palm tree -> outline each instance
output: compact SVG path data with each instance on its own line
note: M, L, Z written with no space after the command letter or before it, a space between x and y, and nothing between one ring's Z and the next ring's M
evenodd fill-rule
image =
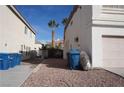
M56 32L54 32L59 25L55 20L51 20L48 22L48 26L52 29L52 48L54 48L54 33Z
M68 18L64 18L62 21L62 23L65 27L68 23Z
M69 21L70 20L66 17L67 18L63 18L62 23L65 27L66 27ZM64 33L65 35L65 31L64 29ZM64 38L65 40L65 36L64 34Z

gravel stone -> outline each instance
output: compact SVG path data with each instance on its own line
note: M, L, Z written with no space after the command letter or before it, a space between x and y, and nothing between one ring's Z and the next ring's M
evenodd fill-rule
M37 69L39 70L35 71L34 71L22 85L22 87L124 87L124 78L120 76L107 71L103 69L93 69L88 71L76 70L70 70L67 66L67 61L60 59L47 59L40 63L40 65Z

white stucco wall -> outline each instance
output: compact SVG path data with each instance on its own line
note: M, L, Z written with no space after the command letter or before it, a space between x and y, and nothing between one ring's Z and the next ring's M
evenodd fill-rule
M109 28L103 27L92 27L92 33L93 31L92 36L92 59L93 67L103 67L103 52L102 48L103 50L102 45L103 47L102 42L102 35L106 35L117 36L124 36L124 28L119 28L107 27Z
M91 32L92 28L91 30L92 20L92 6L81 6L82 8L80 9L79 7L78 9L75 13L71 21L69 22L71 23L72 20L73 22L72 26L71 24L69 24L66 30L65 37L64 53L64 57L66 60L66 57L67 59L66 54L69 50L69 49L74 48L78 48L81 52L81 50L85 50L89 55L90 57L92 53L91 54L92 50L91 52L92 48L92 39ZM74 41L74 38L77 37L79 38L79 42L78 43Z
M73 48L78 48L87 52L91 58L93 68L94 67L103 67L103 59L102 40L102 35L120 36L124 36L124 20L123 9L111 8L106 8L101 6L97 6L93 5L95 6L82 6L82 9L78 9L76 13L74 14L73 19L72 17L73 22L72 26L69 25L66 30L65 37L64 53L64 57L66 60L66 52L69 51L70 47L69 46L71 43ZM73 41L75 36L78 36L79 38L79 43L77 44ZM80 44L80 47L77 45Z
M15 15L7 6L0 6L0 52L9 52L9 53L13 52L17 52L21 51L21 45L25 45L26 47L30 47L32 51L33 50L34 50L35 39L35 35L28 27L27 34L25 34L25 24L16 16ZM26 51L26 50L27 49L23 50Z
M93 67L103 67L103 52L102 48L103 50L102 45L103 47L102 42L102 35L118 36L124 36L124 15L121 15L123 14L122 12L123 9L118 9L106 8L102 8L102 6L93 6L93 15L92 20L93 18L92 25L92 63ZM118 13L122 13L122 14L118 14Z

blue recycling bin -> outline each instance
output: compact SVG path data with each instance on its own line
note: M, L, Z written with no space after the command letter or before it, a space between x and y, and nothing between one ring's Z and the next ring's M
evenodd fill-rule
M16 61L15 63L16 59L15 53L10 53L8 57L9 61L8 63L10 68L11 67L12 68L16 66Z
M11 67L13 67L17 65L20 65L21 61L21 54L19 53L11 53L10 55Z
M69 65L70 69L79 69L80 67L80 53L78 49L71 49L68 56L69 58Z
M0 60L1 70L5 70L9 69L9 65L10 66L8 62L9 62L8 55L8 53L0 53Z
M16 65L20 65L21 63L22 58L22 54L21 53L17 53L19 54L16 54Z
M20 64L21 62L21 54L19 53L0 53L0 70L7 70L7 69L15 67L15 66Z
M1 71L3 67L3 63L2 65L3 61L0 57L0 69Z

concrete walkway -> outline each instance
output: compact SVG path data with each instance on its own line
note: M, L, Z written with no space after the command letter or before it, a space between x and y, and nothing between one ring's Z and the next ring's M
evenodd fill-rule
M13 68L11 68L8 70L0 70L0 87L17 87L21 85L28 77L31 73L33 69L31 64L26 65L22 64L22 65L17 66Z
M118 68L120 67L116 68L117 67L113 68L104 68L107 70L114 73L119 75L123 77L124 77L124 68Z

